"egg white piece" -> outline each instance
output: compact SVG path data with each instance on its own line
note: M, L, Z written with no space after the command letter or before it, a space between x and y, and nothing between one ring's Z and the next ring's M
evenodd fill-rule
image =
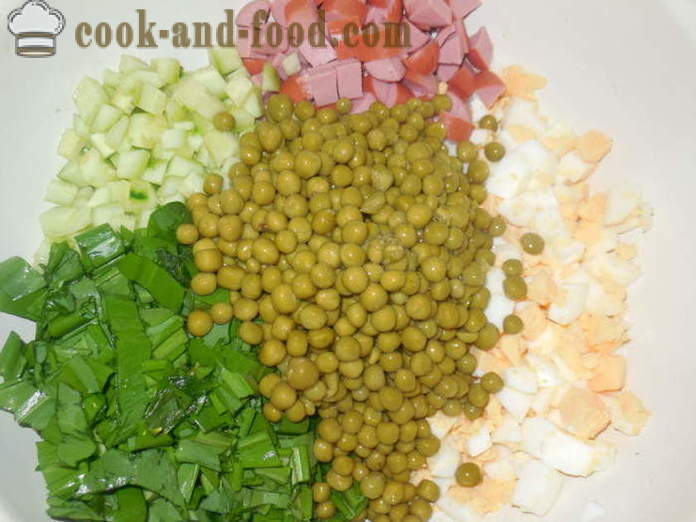
M482 454L492 447L491 435L488 427L484 425L479 431L471 435L467 441L467 451L470 457L476 457Z
M460 455L456 446L451 439L446 438L442 441L440 449L437 454L428 459L428 465L433 477L449 478L454 477L457 468L461 460Z
M529 395L510 388L503 388L496 396L497 399L504 408L517 420L522 421L526 416L531 406L532 397Z
M564 479L562 474L538 460L530 460L521 470L513 495L512 503L523 511L541 516L546 515L558 498L562 489Z

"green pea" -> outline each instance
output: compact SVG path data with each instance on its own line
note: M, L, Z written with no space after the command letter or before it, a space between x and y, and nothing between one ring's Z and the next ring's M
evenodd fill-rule
M479 127L482 129L489 130L495 132L498 130L498 125L497 121L495 117L491 115L487 115L482 117L479 121Z
M472 296L470 306L477 309L481 310L485 310L489 302L491 297L491 293L486 287L482 287Z
M475 258L478 262L485 263L488 267L492 267L495 263L495 259L496 259L495 255L490 249L481 249L477 250Z
M274 94L269 99L267 105L267 113L273 120L278 121L288 118L292 115L293 110L293 106L292 102L288 96L283 94Z
M483 415L483 409L474 405L467 401L463 406L463 412L466 417L470 420L475 420L479 418Z
M310 102L306 100L302 100L295 105L295 114L299 120L304 122L314 117L316 113L316 109L314 105Z
M503 145L497 142L491 142L486 145L484 149L485 155L488 160L493 162L497 162L502 160L506 153L505 148Z
M489 164L482 160L475 159L470 162L467 171L467 176L470 182L474 184L482 184L488 179L490 172Z
M465 329L469 332L479 332L483 329L487 322L487 318L481 309L475 308L469 309L469 316L465 324Z
M471 163L475 161L478 155L478 151L476 147L471 141L467 141L457 143L457 157L462 161L466 163Z
M482 475L479 466L474 463L464 463L458 467L455 474L455 478L458 484L463 487L474 487L479 485L482 481Z
M518 301L526 298L528 290L525 280L520 276L510 276L505 279L503 283L504 294L510 299Z
M469 265L462 274L462 280L466 285L471 286L481 286L485 283L486 275L484 271L479 266L475 265Z
M214 116L213 121L214 126L218 131L225 132L233 130L236 124L236 120L232 114L223 111L218 113Z
M489 394L483 387L480 383L475 383L470 386L467 397L469 403L475 406L480 408L484 408L488 404L489 400Z
M505 233L507 226L503 218L499 216L495 216L491 221L489 228L489 233L494 237L500 237Z
M503 263L502 267L503 271L506 276L521 276L523 272L523 266L520 260L516 259L508 259Z
M461 401L454 399L448 399L442 407L443 414L449 417L457 417L462 414L463 409Z
M493 348L497 343L499 339L500 335L498 327L491 323L487 323L479 332L479 336L475 344L478 348L482 350L487 351Z
M519 333L524 329L524 324L522 320L518 315L510 314L504 318L503 325L503 329L506 334L514 335Z
M521 246L525 252L531 255L540 255L543 251L545 247L545 243L543 239L540 235L533 233L525 233L521 238Z
M487 190L483 184L472 184L470 187L470 196L477 204L481 204L485 201L488 196Z
M303 150L296 155L294 168L297 174L301 177L307 179L312 177L319 173L322 166L322 160L320 155L309 150Z
M445 94L440 94L433 97L433 103L435 108L437 112L445 112L451 110L452 106L452 101L450 97Z
M353 105L351 100L347 98L342 98L337 101L336 105L336 109L339 114L349 114L352 109Z
M501 377L497 374L493 372L488 372L482 376L481 381L481 385L486 392L493 393L497 393L501 391L504 387L504 383Z
M457 368L463 373L469 375L473 374L477 367L477 359L473 354L469 353L460 358L457 362Z
M383 131L379 129L373 129L367 134L367 138L368 146L373 150L382 151L386 148L387 144L387 139Z

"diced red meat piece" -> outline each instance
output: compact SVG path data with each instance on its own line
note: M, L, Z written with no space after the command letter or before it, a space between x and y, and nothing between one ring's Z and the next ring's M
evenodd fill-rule
M437 70L436 75L439 81L445 82L449 82L449 81L459 69L459 66L455 65L445 64L440 64Z
M365 24L374 23L378 25L382 25L386 19L386 9L376 6L368 6L365 22Z
M475 10L482 4L482 0L448 0L449 4L453 11L455 16L459 19L463 18L467 16Z
M388 5L386 8L386 14L385 21L388 23L397 23L401 21L403 16L403 5L402 0L389 0Z
M363 96L363 83L362 66L360 62L354 59L352 60L337 61L332 64L335 68L337 75L339 97L354 99Z
M285 19L287 24L298 23L307 29L311 23L316 22L318 18L316 6L311 0L289 0L285 6Z
M393 57L384 59L365 62L365 69L368 74L379 80L390 82L398 82L403 78L406 72L404 65L398 57Z
M503 81L494 73L490 71L481 71L474 77L474 89L477 95L488 108L491 108L498 99L504 94L506 87Z
M262 72L264 65L267 61L266 59L260 59L244 58L242 60L245 67L251 76Z
M439 119L444 125L447 131L447 139L457 142L465 141L469 139L474 128L474 125L470 122L452 115L451 113L446 112L439 115Z
M365 95L358 99L353 101L353 106L351 112L353 114L365 112L369 109L372 104L377 100L372 93L368 92Z
M307 86L310 93L314 99L317 106L322 106L334 103L338 100L337 79L337 74L335 68L330 65L325 65L320 67L316 67L308 71L305 77Z
M420 74L408 69L404 78L403 84L414 92L417 92L419 96L423 95L432 96L437 93L437 81L433 74Z
M463 101L460 97L453 93L450 93L449 95L452 102L452 107L449 113L453 116L464 120L470 122L472 121L472 114L470 105L468 101Z
M325 0L323 7L326 13L326 20L331 21L345 19L357 20L359 26L362 26L365 20L367 10L367 6L359 0Z
M284 26L288 25L285 12L286 6L289 2L289 0L274 0L271 4L271 13L275 21L280 24Z
M430 29L450 25L452 21L452 11L448 4L443 0L405 0L405 7L408 18L412 22L418 27L422 29Z
M330 43L326 42L324 47L316 47L311 45L308 39L304 39L298 48L299 51L312 67L317 67L329 63L337 58L336 50L332 47Z
M462 21L455 21L452 25L452 30L445 40L441 44L440 57L439 62L447 64L458 65L462 63L468 50L468 38Z
M421 74L433 74L437 68L439 60L440 49L436 42L432 41L426 45L405 58L403 62L406 68Z
M235 24L239 26L249 26L253 25L255 18L257 12L262 11L264 16L259 15L260 22L264 23L267 21L271 8L271 4L266 0L253 0L243 7L236 16L235 20Z
M312 97L308 90L304 76L294 75L288 78L281 86L280 92L289 96L293 102L297 103L302 100L308 100Z
M479 70L488 70L493 56L493 46L488 32L485 27L481 27L470 39L470 48L467 57L470 62Z
M467 66L463 65L455 73L450 79L448 83L451 90L461 98L465 100L469 98L476 90L475 79L475 75Z

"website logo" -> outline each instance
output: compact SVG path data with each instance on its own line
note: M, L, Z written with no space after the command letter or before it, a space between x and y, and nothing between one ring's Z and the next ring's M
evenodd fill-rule
M45 0L28 0L20 7L10 12L8 16L8 28L11 34L15 36L15 52L18 56L34 58L52 56L56 54L56 38L63 30L65 26L65 17L59 10L53 9Z

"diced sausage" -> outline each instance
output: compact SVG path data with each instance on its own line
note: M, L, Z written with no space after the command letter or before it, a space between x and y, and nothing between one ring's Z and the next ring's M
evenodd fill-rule
M481 27L470 39L470 48L467 57L470 62L479 70L488 70L493 56L493 46L488 32L485 27Z
M405 20L405 28L407 28L407 33L409 41L409 46L406 52L412 53L419 49L432 40L429 35L421 30L408 20Z
M502 96L506 89L506 87L504 83L497 75L490 71L481 71L474 77L474 89L477 95L485 105L489 108Z
M413 53L403 60L405 67L420 74L431 74L435 72L438 66L440 53L440 49L436 42L432 41Z
M436 76L439 81L445 82L449 82L449 81L459 69L459 66L455 65L445 64L440 64L437 69Z
M308 89L314 100L317 106L322 106L334 103L338 100L337 79L337 73L334 67L330 65L325 65L320 67L316 67L308 71L306 78L306 82Z
M333 64L337 74L338 89L340 97L354 99L363 96L363 83L362 66L360 62L356 60L345 60L343 61L338 61Z
M455 116L448 112L439 114L439 119L444 125L447 131L447 138L452 141L459 142L468 140L475 126L470 122Z
M316 47L311 45L308 39L304 39L298 48L299 51L302 55L312 67L315 67L329 63L337 58L336 50L331 45L329 42L325 42L325 46L321 47Z
M366 112L375 101L377 101L375 97L372 93L368 92L363 96L353 102L353 106L351 112L354 114Z
M255 75L261 73L263 69L264 65L267 61L266 59L261 59L243 58L242 60L245 67L250 75Z
M461 19L467 16L475 10L482 4L482 0L449 0L449 4L453 11L455 16L459 19Z
M419 96L425 95L432 96L437 93L437 80L433 74L420 74L410 70L407 70L403 83L411 90L418 93Z
M475 75L469 67L464 64L460 67L450 79L448 83L451 90L462 99L467 100L476 90Z
M307 100L311 99L311 95L308 91L306 84L306 80L304 76L294 75L288 78L281 86L280 92L289 96L293 102L297 103L302 100Z
M256 13L260 11L264 13L262 18L259 14L259 21L263 23L267 21L271 8L271 4L266 0L254 0L243 7L236 16L235 24L239 26L251 26L255 20Z
M308 28L310 24L318 20L316 5L310 0L289 0L285 6L285 19L287 24L298 23L305 28Z
M408 18L418 27L422 29L430 29L450 25L452 21L452 11L448 4L441 0L406 0L405 5Z
M398 82L403 78L407 70L399 57L393 57L389 58L365 62L365 68L367 73L379 80L390 82Z
M289 2L289 0L274 0L271 4L271 13L274 20L278 23L284 26L288 25L285 12L286 6Z
M450 97L452 101L452 107L449 113L453 116L464 120L470 122L472 121L472 114L470 104L466 101L461 99L460 97L453 93L450 93Z

